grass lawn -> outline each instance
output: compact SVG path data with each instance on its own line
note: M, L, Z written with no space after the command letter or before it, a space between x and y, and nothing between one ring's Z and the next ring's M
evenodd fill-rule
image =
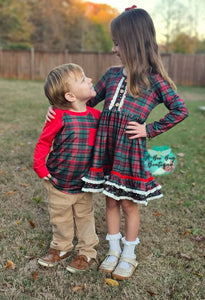
M169 145L177 156L178 162L176 169L172 174L157 177L158 182L163 186L163 198L151 201L147 207L140 206L141 218L140 243L136 250L139 266L131 280L120 282L118 287L108 286L104 281L105 276L97 271L97 265L104 257L108 249L108 245L105 241L106 229L104 196L95 193L94 198L97 231L100 241L98 248L98 257L96 266L85 273L71 275L65 270L66 262L50 269L38 266L37 259L46 253L51 237L51 231L47 206L47 198L43 183L32 170L34 148L43 126L48 105L48 101L43 94L43 82L6 80L0 79L0 176L1 198L0 221L0 299L92 299L96 300L107 299L152 299L205 299L204 252L205 248L204 211L205 190L204 186L205 146L205 112L199 110L198 106L205 106L205 88L189 87L179 87L178 91L185 101L191 115L186 120L166 133L148 141L148 149L155 145ZM167 112L166 108L161 105L150 115L150 120L157 120Z

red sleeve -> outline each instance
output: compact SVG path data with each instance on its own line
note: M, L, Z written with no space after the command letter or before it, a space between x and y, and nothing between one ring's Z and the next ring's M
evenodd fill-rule
M50 151L54 139L56 135L62 127L62 124L63 110L60 110L56 109L55 112L56 112L55 119L50 122L47 122L44 127L41 135L40 136L38 143L36 145L34 153L34 159L33 168L40 178L42 178L48 175L50 173L49 172L46 166L46 158Z

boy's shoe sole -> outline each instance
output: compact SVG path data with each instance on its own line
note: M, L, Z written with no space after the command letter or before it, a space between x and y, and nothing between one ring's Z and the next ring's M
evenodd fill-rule
M45 261L41 259L39 259L38 262L40 265L47 267L53 267L59 263L59 261L54 263L50 263Z
M39 259L38 258L38 263L43 266L46 267L53 267L59 263L61 261L69 257L70 256L70 252L66 252L64 255L60 255L62 251L50 248L45 256Z

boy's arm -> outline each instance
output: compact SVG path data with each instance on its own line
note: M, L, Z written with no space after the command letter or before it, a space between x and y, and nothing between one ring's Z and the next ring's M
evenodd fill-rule
M40 178L49 177L49 172L46 166L46 158L49 153L54 139L57 133L58 133L62 126L62 121L63 111L58 110L54 111L56 112L55 119L50 121L51 122L46 122L46 123L41 134L38 142L36 145L34 153L34 159L33 168Z

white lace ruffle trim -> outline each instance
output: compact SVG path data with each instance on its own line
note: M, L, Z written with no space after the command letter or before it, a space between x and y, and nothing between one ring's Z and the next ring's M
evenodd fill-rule
M109 107L109 111L110 110L112 109L114 105L116 100L119 93L119 91L124 80L123 76L120 81L121 82L119 82L114 95Z
M103 193L104 194L109 197L114 199L118 201L123 200L130 200L134 202L135 203L144 204L146 206L148 205L148 201L156 199L163 197L163 194L158 195L156 196L150 197L143 201L138 200L131 198L133 197L125 196L117 196L104 190Z
M125 237L122 237L121 239L122 243L129 246L130 245L138 245L140 242L139 238L137 237L135 241L126 241Z
M133 190L135 189L128 188L125 186L119 185L115 183L109 182L111 181L106 181L105 184L107 185L116 187L117 189L121 189L127 192L130 192L142 195L148 196L149 194L154 192L160 189L161 189L161 186L160 185L154 188L147 192L142 191L138 190Z
M104 188L95 189L91 188L87 188L83 187L82 190L83 192L87 192L96 193L103 192L104 190Z
M123 237L122 236L120 232L116 234L108 234L107 232L106 239L107 240L119 240Z
M83 180L85 182L93 184L101 184L105 183L105 180L91 180L85 177L82 177L81 180Z
M85 183L86 182L94 184L101 184L105 183L107 185L116 187L118 189L122 189L127 192L131 192L136 194L143 195L146 197L146 200L142 201L143 200L137 200L132 197L128 196L116 196L116 195L112 193L107 191L103 188L96 189L91 187L87 188L83 187L82 190L82 191L87 192L94 192L92 193L102 192L107 196L114 199L119 201L125 199L133 201L134 203L138 203L143 204L146 206L148 205L148 201L156 199L163 197L163 194L158 195L149 197L149 194L151 194L160 189L161 189L161 186L160 185L147 192L131 189L121 185L118 185L114 183L108 181L102 180L99 181L87 179L88 178L83 177L82 179Z

